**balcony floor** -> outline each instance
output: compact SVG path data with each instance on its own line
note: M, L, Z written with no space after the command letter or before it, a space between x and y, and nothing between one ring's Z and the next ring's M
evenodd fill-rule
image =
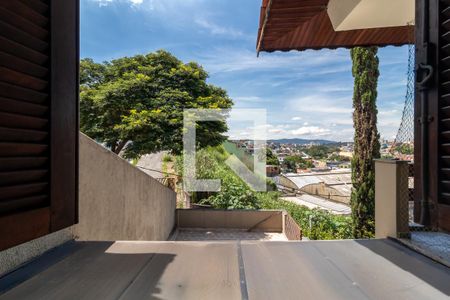
M288 241L288 240L284 233L268 232L252 231L232 229L177 229L174 235L173 240L180 241L224 241L239 240L244 241L248 240L271 241Z
M141 242L76 242L67 244L48 253L22 268L0 279L0 299L203 299L397 299L448 299L450 292L450 269L431 260L391 240L367 240L355 241L272 242L258 241Z

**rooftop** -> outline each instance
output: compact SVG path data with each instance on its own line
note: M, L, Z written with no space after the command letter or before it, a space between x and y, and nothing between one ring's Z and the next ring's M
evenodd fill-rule
M305 206L312 209L317 208L321 209L326 210L334 214L341 215L351 215L351 209L348 205L341 203L335 202L330 200L315 196L306 194L302 194L294 197L284 197L281 199L288 201L301 205Z
M447 299L450 294L448 280L450 273L449 269L391 240L347 240L343 241L277 242L246 241L186 242L72 242L55 249L24 267L0 279L1 300L15 299L250 299L368 299Z
M336 188L342 184L345 192L350 193L351 191L351 170L347 169L342 170L333 170L329 172L323 173L316 172L299 174L289 173L284 175L296 184L299 189L311 184L323 183L332 186Z
M329 16L327 9L330 0L263 0L260 15L260 20L257 44L257 52L264 51L270 52L278 50L284 51L314 49L347 47L364 46L373 46L402 45L414 42L414 26L401 26L360 29L341 31L335 31ZM398 10L393 10L398 16ZM386 14L386 9L381 11Z

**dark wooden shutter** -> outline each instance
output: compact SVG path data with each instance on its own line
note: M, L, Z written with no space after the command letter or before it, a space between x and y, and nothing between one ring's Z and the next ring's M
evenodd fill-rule
M78 114L78 0L0 0L0 250L13 246L74 224L77 220Z
M422 23L426 15L429 19L428 34L429 47L425 48L422 44L417 45L417 65L427 60L434 69L432 80L427 91L427 105L429 116L427 145L429 150L428 157L422 158L420 152L422 145L419 119L421 115L421 94L418 90L416 96L415 157L416 191L415 196L416 200L421 199L420 190L423 184L420 172L422 159L428 159L429 164L427 180L429 185L429 191L431 227L450 230L450 0L429 0L429 11L423 11L422 0L417 0L416 39L418 43L423 40ZM415 220L419 221L420 209L420 202L415 203Z

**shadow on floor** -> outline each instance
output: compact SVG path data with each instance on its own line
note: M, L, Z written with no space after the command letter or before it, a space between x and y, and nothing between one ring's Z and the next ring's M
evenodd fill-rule
M390 240L357 240L356 242L393 263L393 264L421 279L448 296L450 296L450 269L424 256L401 245L397 242Z
M77 242L70 245L65 245L56 252L50 251L32 262L5 276L0 279L0 299L123 299L131 299L137 290L141 296L143 292L146 299L159 299L157 295L161 293L158 283L166 268L174 260L175 254L143 252L129 253L131 252L121 253L117 251L112 252L108 251L114 243L110 242ZM145 279L142 285L142 274L151 272L151 277Z

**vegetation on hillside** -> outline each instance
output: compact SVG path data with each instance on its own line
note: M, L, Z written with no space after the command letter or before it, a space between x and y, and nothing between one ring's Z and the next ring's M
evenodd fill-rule
M268 193L259 197L260 208L265 209L283 209L287 211L301 228L304 236L305 236L312 240L353 239L352 230L352 221L350 216L346 216L334 215L327 211L318 209L310 209L305 206L298 205L288 201L282 200L270 193Z
M292 156L288 156L284 158L283 162L283 166L287 171L292 172L296 172L297 168L302 169L307 169L314 168L314 164L309 160L307 160L298 155L294 155Z
M229 108L233 105L225 90L207 83L208 74L201 66L193 62L185 64L166 51L159 51L145 55L139 55L117 59L110 62L97 63L90 59L82 59L80 67L80 81L81 85L80 100L80 120L81 130L86 134L109 147L115 154L123 153L126 158L136 158L144 154L165 150L169 150L173 153L180 153L182 149L183 110L190 108L206 108L210 109ZM220 145L226 138L222 134L228 130L225 122L199 122L197 126L197 140L199 147Z
M197 192L193 194L193 200L200 204L209 205L215 208L224 209L255 209L259 208L258 201L258 193L251 190L243 180L238 176L227 166L225 162L230 155L223 146L216 147L207 147L196 152L196 171L198 179L221 179L221 192ZM177 157L176 170L182 174L182 156Z
M220 147L208 147L197 152L196 160L197 166L197 177L204 179L221 179L222 185L221 191L216 193L194 193L193 198L197 203L210 205L215 208L224 209L283 209L287 211L301 227L305 236L311 239L343 239L352 237L351 222L351 217L347 216L336 216L326 211L316 209L312 209L279 199L280 195L273 183L268 182L268 192L256 192L251 190L225 163L230 154L224 148ZM176 170L182 174L182 157L178 156L176 162Z
M353 221L353 234L355 238L362 238L374 236L375 188L375 180L374 159L380 157L380 139L377 128L377 107L376 103L377 95L377 86L379 74L379 61L377 55L378 50L375 46L366 48L355 48L351 50L351 56L353 63L352 71L354 78L354 87L353 104L354 110L353 117L355 133L354 136L354 154L352 160L352 181L353 187L351 197L351 201Z
M236 156L241 162L245 164L248 169L253 170L254 170L254 160L253 155L247 152L242 148L238 147L235 143L227 141L226 141L222 144L228 154L232 154Z
M276 156L270 148L266 148L266 164L269 165L279 166L280 164L280 163L277 156ZM260 160L262 160L261 158Z
M326 145L314 145L310 147L305 149L304 152L315 159L325 159L331 154L334 152L339 151L339 148L334 146Z
M333 154L328 157L328 161L341 162L346 162L350 161L350 157L344 156L342 156L338 154Z

